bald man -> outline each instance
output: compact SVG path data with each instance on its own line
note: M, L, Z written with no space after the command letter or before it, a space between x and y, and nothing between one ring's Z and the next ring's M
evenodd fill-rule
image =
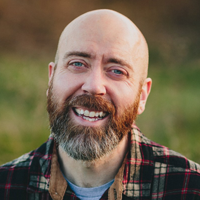
M146 102L151 89L152 80L147 78L148 64L148 48L144 37L137 27L127 18L119 13L109 10L97 10L83 14L71 22L62 32L59 42L55 60L49 64L49 88L47 92L47 107L51 130L51 134L47 142L37 149L5 165L0 168L0 199L29 199L34 200L52 199L57 200L68 199L95 200L104 199L116 200L141 199L145 200L154 199L177 200L182 199L187 200L200 199L200 166L181 155L151 141L145 137L135 125L136 117L144 111Z

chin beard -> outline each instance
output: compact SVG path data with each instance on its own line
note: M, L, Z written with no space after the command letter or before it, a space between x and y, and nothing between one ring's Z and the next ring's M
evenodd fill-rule
M88 161L93 161L101 158L106 155L114 149L131 128L132 125L135 120L136 119L140 95L138 95L133 105L126 109L122 115L117 117L116 113L116 109L113 103L108 101L101 97L83 94L74 98L69 97L66 101L64 105L58 105L57 101L53 94L52 83L49 89L49 94L47 100L47 108L49 115L50 126L55 140L62 148L68 155L77 160ZM88 127L80 125L74 122L69 115L71 108L76 106L82 106L92 110L104 111L109 113L108 119L107 123L103 126L97 127ZM58 109L58 107L62 107L62 109Z
M74 124L72 121L72 125L69 121L68 127L70 127L70 129L66 128L68 129L61 135L55 134L55 139L68 155L77 160L88 161L92 161L100 158L106 155L110 152L116 147L120 140L120 139L113 131L108 129L105 135L105 130L102 128L96 128L80 126L74 126Z

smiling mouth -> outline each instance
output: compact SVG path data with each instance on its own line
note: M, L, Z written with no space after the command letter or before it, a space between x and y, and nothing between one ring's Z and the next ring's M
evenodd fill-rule
M76 107L72 108L76 115L83 118L84 119L88 121L96 121L101 120L108 116L109 113L101 111L90 111L86 109L80 108L74 108Z

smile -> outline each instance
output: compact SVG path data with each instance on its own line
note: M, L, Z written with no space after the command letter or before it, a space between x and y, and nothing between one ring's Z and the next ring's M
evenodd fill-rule
M91 111L81 108L73 108L74 111L77 116L79 116L88 121L96 121L101 120L107 116L108 114L108 113L101 111Z

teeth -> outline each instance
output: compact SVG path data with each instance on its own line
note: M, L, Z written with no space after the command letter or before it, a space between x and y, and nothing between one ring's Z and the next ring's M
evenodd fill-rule
M95 116L95 112L93 110L91 113L90 111L89 117L94 117Z
M90 118L83 116L83 120L84 119L89 121Z
M106 113L103 113L102 117L105 117L106 115Z
M99 114L100 118L101 117L103 116L103 112L101 111Z
M102 111L100 112L91 111L91 112L87 110L84 110L79 108L75 108L76 112L80 115L82 115L83 118L89 121L94 121L98 120L98 117L101 118L105 116L107 114ZM97 118L94 118L95 117Z
M93 118L91 118L83 116L83 119L90 121L97 121L99 119Z
M79 109L75 109L78 114L80 115L80 110Z
M85 116L89 116L89 111L87 110L85 110L84 114Z

